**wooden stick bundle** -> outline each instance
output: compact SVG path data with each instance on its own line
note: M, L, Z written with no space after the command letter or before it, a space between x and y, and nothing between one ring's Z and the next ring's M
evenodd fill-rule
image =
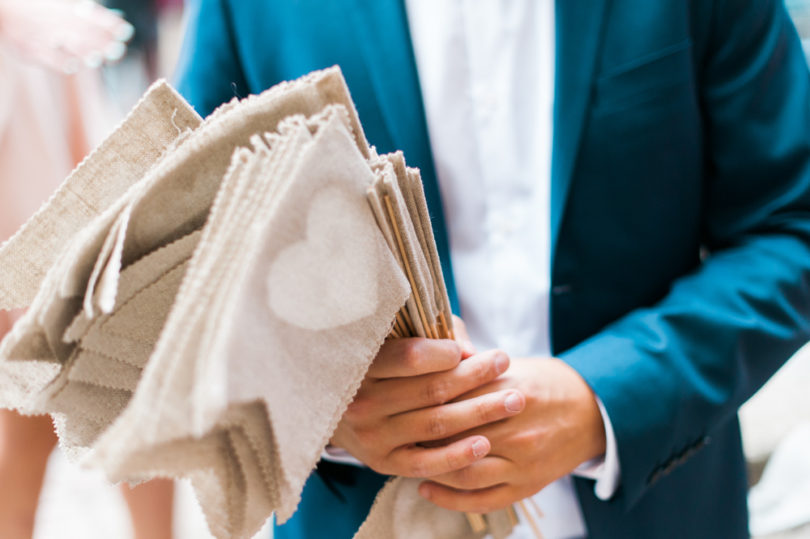
M453 338L452 315L437 252L420 177L418 171L406 167L401 152L372 158L372 168L377 176L373 185L369 187L368 194L370 204L388 245L407 277L412 289L412 294L397 316L393 325L392 336L398 337Z
M406 275L411 287L412 293L406 304L396 315L391 332L392 338L423 337L433 339L455 339L452 322L453 318L430 222L420 176L418 170L406 168L401 152L371 159L372 167L378 177L368 190L369 202L389 247ZM482 533L489 529L485 515L465 513L467 520L474 533ZM537 539L542 539L542 535L534 519L522 500L517 504L525 516ZM518 517L514 506L504 510L512 527L518 524Z

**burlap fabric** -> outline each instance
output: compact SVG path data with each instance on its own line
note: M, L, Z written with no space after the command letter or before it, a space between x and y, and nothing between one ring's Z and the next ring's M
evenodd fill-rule
M160 476L190 478L215 537L250 537L274 511L281 523L294 513L304 484L400 310L405 305L418 335L437 336L440 315L449 309L418 172L407 168L400 153L379 157L367 144L340 71L333 67L222 107L203 122L165 83L156 85L123 123L0 252L0 306L30 308L0 347L0 404L30 412L53 413L62 447L86 465L102 468L112 480L136 482ZM395 481L385 489L359 536L370 537L428 537L471 536L465 519L416 497L410 481Z
M284 123L270 146L256 139L253 153L237 152L165 328L131 405L95 446L93 457L115 476L148 475L160 467L167 447L205 436L223 427L223 418L255 402L263 402L273 437L263 439L247 429L239 461L256 470L263 470L264 482L244 489L246 494L230 504L240 506L227 528L228 537L258 529L273 507L280 522L292 515L304 483L387 333L393 317L407 297L408 285L383 240L364 195L374 177L348 130L348 115L343 107L329 109L309 122L297 117ZM247 223L236 236L221 232L239 224L240 218ZM248 473L240 475L247 486ZM211 501L220 508L224 500Z
M44 278L57 256L81 228L120 197L128 188L143 178L146 173L186 130L196 128L202 120L166 82L159 82L150 89L127 117L103 143L80 164L45 205L11 238L0 247L0 309L22 308L30 305Z
M73 278L66 270L67 260L80 259L83 264L72 265L93 268L100 246L90 246L91 255L84 255L77 247L82 244L88 224L101 219L115 217L110 207L119 207L138 190L145 175L192 129L199 125L201 119L175 91L165 83L157 83L151 88L128 116L99 147L80 164L48 201L12 238L0 247L0 308L30 307L27 312L0 345L0 405L36 413L35 398L60 370L60 366L69 356L71 348L62 342L61 325L70 319L82 297L70 290L59 289ZM49 327L56 318L58 328Z

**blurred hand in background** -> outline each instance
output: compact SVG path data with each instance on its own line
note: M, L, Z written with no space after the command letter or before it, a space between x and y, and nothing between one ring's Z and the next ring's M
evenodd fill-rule
M5 42L27 60L64 73L74 73L84 68L97 68L105 62L114 62L124 55L126 48L125 43L133 36L134 28L116 13L89 0L0 0L0 35Z

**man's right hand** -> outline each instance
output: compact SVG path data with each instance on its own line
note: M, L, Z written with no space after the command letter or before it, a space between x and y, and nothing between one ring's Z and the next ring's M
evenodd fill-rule
M381 349L354 400L345 413L330 443L349 452L353 456L379 473L408 477L428 478L464 468L486 456L490 450L490 443L485 436L472 435L445 445L430 444L426 447L420 443L442 440L477 427L518 414L525 405L525 397L517 390L507 390L456 402L450 401L495 379L509 367L509 358L504 352L493 350L468 357L454 340L389 339Z

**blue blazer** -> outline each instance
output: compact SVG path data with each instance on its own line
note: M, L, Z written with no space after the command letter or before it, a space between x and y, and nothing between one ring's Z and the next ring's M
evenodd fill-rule
M551 328L554 353L577 369L603 401L614 425L621 463L621 488L608 503L594 497L591 480L575 480L591 538L747 537L746 478L736 410L810 335L810 78L795 30L780 0L558 0L555 129L552 171L552 273ZM244 96L321 67L341 65L369 140L382 152L402 149L410 165L421 167L446 276L453 288L446 233L403 0L193 0L190 4L190 27L180 67L179 88L202 115L236 95ZM309 479L298 514L275 532L277 537L349 538L358 527L383 479L375 473L323 463L320 472Z

